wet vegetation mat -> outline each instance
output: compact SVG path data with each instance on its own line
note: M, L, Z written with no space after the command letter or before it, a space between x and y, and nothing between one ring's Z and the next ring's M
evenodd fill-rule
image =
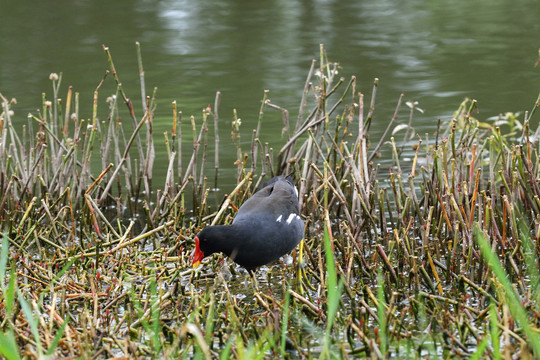
M108 48L104 47L110 70L103 80L116 82L116 94L104 94L96 87L92 114L79 114L79 95L71 88L61 88L61 75L51 74L52 98L44 96L40 111L28 115L27 122L17 117L16 101L1 96L0 135L0 215L3 233L0 256L0 354L6 358L190 358L200 359L315 358L540 358L538 235L540 228L539 133L532 126L540 97L529 112L504 114L495 119L479 121L476 100L463 100L448 123L439 121L435 134L419 135L413 130L418 104L398 98L392 119L376 117L377 78L367 90L353 78L338 78L338 65L327 60L324 50L309 70L296 119L289 119L289 111L271 102L270 92L264 92L256 130L245 132L236 113L219 116L220 96L200 114L186 118L173 102L167 132L154 135L156 91L147 96L139 45L140 89L124 89ZM217 254L197 270L190 267L195 235L205 226L231 223L239 206L267 180L276 174L292 174L299 190L301 214L306 224L303 245L281 261L259 269L254 277ZM270 115L283 121L282 138L274 144L264 143L264 119ZM373 121L388 123L387 131L379 138L369 137ZM219 153L224 148L237 154L235 164L220 164ZM215 190L223 172L236 179L236 186ZM219 138L218 125L230 127L231 138ZM142 100L142 110L136 110L127 93ZM168 155L156 162L156 152Z

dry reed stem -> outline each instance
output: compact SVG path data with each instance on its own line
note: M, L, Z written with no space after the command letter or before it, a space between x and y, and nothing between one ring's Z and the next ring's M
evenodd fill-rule
M477 226L485 234L527 309L531 328L538 331L535 314L537 295L527 282L531 272L522 235L528 230L533 236L533 249L538 250L540 195L538 150L530 143L513 144L500 128L481 129L473 115L477 102L464 100L445 129L436 130L449 138L419 138L412 161L405 161L394 142L387 147L393 154L389 176L379 175L380 166L371 162L386 143L386 135L398 120L401 98L383 138L371 143L369 131L374 115L378 78L374 81L369 111L365 117L364 96L357 89L356 79L335 78L337 65L328 62L322 48L320 69L313 63L306 81L294 130L274 159L272 145L264 141L264 122L277 109L287 130L287 110L273 103L265 91L248 155L243 153L240 139L244 132L234 111L231 137L236 152L238 185L213 210L211 186L217 187L220 141L208 142L208 131L218 134L219 91L215 97L213 113L208 109L185 125L192 130L194 152L186 168L182 168L182 115L173 102L171 143L166 135L167 171L162 189L152 189L153 153L161 144L152 137L157 94L145 96L142 60L139 69L143 107L140 123L120 81L109 52L105 49L112 75L134 125L129 131L118 121L110 121L104 126L96 121L101 110L94 101L90 125L78 120L78 98L76 92L74 127L69 125L73 89L69 88L66 106L58 99L60 81L53 82L54 96L50 106L44 102L40 115L29 119L37 128L28 127L21 137L12 124L10 109L14 105L2 96L0 177L2 221L10 248L6 268L14 270L17 293L9 314L0 324L3 333L12 331L17 342L26 346L26 357L38 357L38 343L50 347L60 326L67 324L55 351L55 356L123 356L218 357L227 347L236 357L253 351L286 357L288 346L304 358L316 357L324 340L327 322L332 321L330 349L346 356L406 356L402 349L409 346L412 355L430 354L448 357L470 354L493 333L499 333L501 354L531 355L530 341L514 318L500 284L482 256L471 231ZM190 268L191 239L203 225L229 223L235 211L268 176L285 172L298 176L301 211L306 223L303 261L293 262L293 266L272 266L257 275L257 291L237 271L225 282L226 272L196 271ZM331 266L342 284L335 320L328 315ZM335 263L326 264L321 227L327 226ZM122 117L114 96L105 111L110 120ZM213 145L215 149L212 182L205 165ZM10 272L0 284L3 314L8 310L4 300ZM106 153L96 163L102 164L97 173L92 154L97 148ZM491 331L489 303L494 304L496 331ZM140 156L138 164L128 156L134 142ZM147 124L145 149L140 141L140 129ZM21 302L34 314L48 314L36 319L26 315ZM295 273L305 277L295 288L292 279ZM530 139L527 124L521 138ZM279 328L287 313L283 337ZM378 285L385 289L382 298L377 293ZM417 350L429 342L432 349ZM418 171L421 157L428 158Z

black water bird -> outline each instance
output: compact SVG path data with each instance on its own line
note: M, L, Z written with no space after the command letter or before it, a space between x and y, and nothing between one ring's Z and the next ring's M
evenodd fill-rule
M304 223L299 214L298 192L290 176L281 175L275 177L263 184L262 188L251 197L239 208L238 212L231 225L221 225L205 227L194 239L196 246L193 258L193 267L197 268L203 258L217 252L222 252L235 262L251 272L259 267L270 263L293 250L302 240L304 233Z

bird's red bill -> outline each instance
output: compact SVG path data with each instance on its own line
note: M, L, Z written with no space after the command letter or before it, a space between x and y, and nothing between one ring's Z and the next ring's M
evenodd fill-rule
M201 261L204 257L204 253L200 250L199 241L198 237L195 237L195 246L196 244L195 252L194 252L192 265L194 269L198 267L199 266Z

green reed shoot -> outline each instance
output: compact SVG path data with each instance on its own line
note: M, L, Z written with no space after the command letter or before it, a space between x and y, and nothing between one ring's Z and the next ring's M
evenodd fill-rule
M540 336L534 331L532 326L528 319L527 311L523 307L520 300L508 278L508 275L500 263L497 257L492 251L487 238L478 225L475 225L474 230L474 237L480 248L482 255L486 260L491 270L493 271L496 281L500 284L502 293L509 306L511 313L522 328L528 340L528 344L536 355L540 357Z

